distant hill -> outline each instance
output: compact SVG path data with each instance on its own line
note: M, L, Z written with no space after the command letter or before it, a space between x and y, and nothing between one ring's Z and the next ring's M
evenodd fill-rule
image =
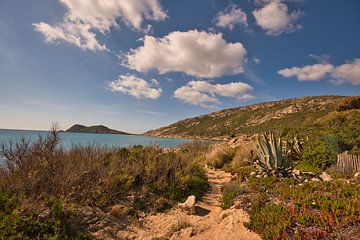
M261 103L252 105L234 108L219 111L193 118L186 119L165 127L164 127L144 133L151 136L174 137L193 138L226 139L243 134L252 134L270 130L275 131L282 132L293 129L297 129L315 123L317 120L334 111L339 102L348 97L338 96L320 96L316 97L308 97L289 99L277 101Z
M129 133L124 132L108 128L108 127L102 125L90 126L89 127L77 124L74 125L65 131L66 132L86 133L90 133L109 134L125 134L129 135Z

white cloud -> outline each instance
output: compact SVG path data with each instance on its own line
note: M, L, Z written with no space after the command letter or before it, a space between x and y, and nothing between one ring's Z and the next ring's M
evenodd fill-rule
M224 10L225 11L220 11L215 17L215 22L216 26L224 28L229 28L231 31L235 26L236 25L241 25L245 27L249 27L248 26L247 16L245 12L243 12L241 8L236 5L231 5Z
M308 65L300 68L298 67L286 68L278 71L279 74L285 77L291 77L295 76L301 81L314 81L318 80L322 78L328 73L329 73L333 70L334 66L330 64L316 64L314 65Z
M161 7L158 0L105 0L59 0L65 6L67 11L62 22L54 25L53 26L43 22L34 24L35 30L40 32L44 35L46 42L53 43L62 40L75 45L85 50L103 50L107 49L97 41L94 31L97 31L103 34L109 32L111 27L118 27L117 19L121 19L126 25L140 31L144 31L150 27L143 28L142 24L144 19L157 21L164 20L167 16Z
M244 100L254 98L251 94L253 88L249 85L245 83L239 82L234 82L226 84L212 84L208 82L204 81L191 81L185 85L179 88L174 92L174 97L186 103L187 103L204 107L211 108L217 104L221 103L216 95L226 97L231 97L235 98L239 100Z
M63 23L57 26L50 26L49 24L41 22L37 24L33 24L36 31L41 32L44 36L46 43L56 43L60 40L62 40L75 45L83 50L93 50L91 51L101 50L99 51L107 50L106 46L99 43L96 38L96 34L90 31L90 26L86 24L76 24L68 22L67 23Z
M170 33L162 38L157 38L147 35L143 40L143 46L131 50L127 54L125 64L131 69L141 72L146 72L153 69L157 70L161 74L172 72L182 72L195 77L210 78L219 77L225 75L232 75L244 72L244 64L246 60L246 50L240 42L232 43L227 43L224 39L221 33L210 33L202 31L192 30L185 32L176 31Z
M308 80L313 81L319 80L329 73L333 78L331 82L338 84L349 82L355 85L360 85L360 58L354 59L354 61L337 66L332 66L334 65L328 63L324 63L309 65L302 67L298 67L286 68L278 71L279 74L285 77L291 77L296 76L300 81L304 81Z
M334 71L333 69L332 75L338 83L346 82L346 81L351 83L354 85L360 85L360 59L358 58L352 62L343 64L339 66L335 67Z
M113 92L120 92L133 96L138 99L143 99L147 98L152 99L156 99L160 97L163 90L159 87L159 83L154 79L152 79L150 84L143 79L134 76L128 75L121 75L118 79L109 83L109 89Z
M265 4L262 8L254 10L253 12L257 25L266 31L266 34L275 36L285 32L290 32L301 28L301 25L295 23L297 19L298 19L304 14L299 11L295 11L289 14L287 5L281 2L281 0L272 0L270 1L259 1L265 3Z

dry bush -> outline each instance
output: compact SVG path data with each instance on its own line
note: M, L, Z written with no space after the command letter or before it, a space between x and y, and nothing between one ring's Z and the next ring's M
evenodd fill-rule
M234 149L233 149L226 145L217 145L219 146L214 146L210 152L206 155L206 164L211 167L216 168L222 168L225 164L229 163L233 160L234 156Z
M236 164L240 163L244 163L245 165L254 163L253 162L254 154L254 149L255 147L253 143L251 142L245 142L240 145L241 146L236 147L235 152L233 163Z
M190 195L195 194L198 198L207 189L208 185L205 172L199 165L177 153L173 151L166 152L155 146L146 147L140 146L134 146L129 148L107 149L96 146L79 147L74 145L69 151L58 147L59 140L58 131L54 128L47 138L40 138L36 143L31 143L23 138L20 142L4 144L1 148L0 154L7 159L5 168L0 173L0 190L25 198L30 201L34 201L53 197L85 205L108 206L123 199L128 195L136 195L147 194L166 197L170 199L181 200Z
M352 97L346 98L340 102L336 108L336 109L338 112L343 111L345 111L353 109L360 109L360 96L354 96L356 97Z

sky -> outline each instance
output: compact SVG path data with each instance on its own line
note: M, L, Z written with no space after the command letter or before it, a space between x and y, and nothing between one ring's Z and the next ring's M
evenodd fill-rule
M54 122L58 122L63 130L77 123L87 125L102 124L115 129L137 133L167 125L179 120L204 114L222 109L262 102L297 97L319 95L360 95L360 0L200 0L34 0L0 0L0 128L46 130Z

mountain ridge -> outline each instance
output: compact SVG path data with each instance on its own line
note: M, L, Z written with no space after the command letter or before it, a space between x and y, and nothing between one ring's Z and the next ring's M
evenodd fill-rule
M282 132L283 131L296 129L302 126L310 125L331 112L335 111L336 107L341 101L351 96L341 96L330 95L326 96L309 96L297 98L292 98L267 102L258 103L249 105L226 109L195 117L182 120L170 125L146 132L145 135L166 137L224 140L231 138L238 135L251 134L269 130Z

